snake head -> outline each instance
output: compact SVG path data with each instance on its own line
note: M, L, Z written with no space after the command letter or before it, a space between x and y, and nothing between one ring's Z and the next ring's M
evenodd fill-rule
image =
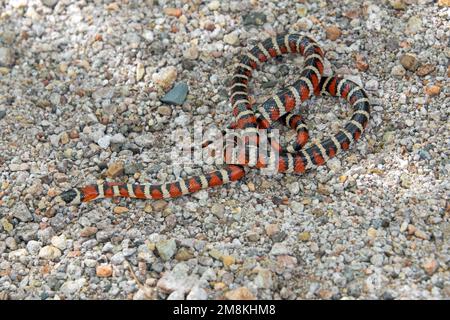
M57 197L67 204L76 205L80 203L80 192L76 189L70 189L70 190L63 192Z

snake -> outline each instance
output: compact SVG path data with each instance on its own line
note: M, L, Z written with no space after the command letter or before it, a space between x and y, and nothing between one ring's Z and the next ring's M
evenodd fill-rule
M338 76L323 76L324 68L324 53L318 44L310 37L294 33L286 33L265 39L241 56L232 77L230 96L234 119L229 128L240 132L245 146L236 153L223 151L224 164L221 168L208 173L189 177L172 182L159 184L139 183L104 182L70 189L57 196L66 204L74 205L99 199L118 197L155 200L174 198L199 191L207 188L219 186L242 179L250 168L262 169L272 165L280 173L302 174L325 163L358 141L369 123L370 113L370 101L363 88L351 80ZM294 108L313 96L325 96L340 97L346 100L353 108L352 116L338 132L306 147L309 136L308 129L301 115L297 114ZM248 85L252 77L252 72L270 59L297 52L304 57L304 65L296 82L281 89L264 102L255 106L250 102ZM277 121L296 131L297 135L293 142L285 148L270 142L273 152L268 155L257 151L261 141L257 132L263 129L270 131L275 121Z

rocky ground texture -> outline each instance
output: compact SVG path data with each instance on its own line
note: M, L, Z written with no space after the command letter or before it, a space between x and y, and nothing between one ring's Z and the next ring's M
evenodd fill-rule
M2 299L338 299L450 299L449 245L450 241L449 82L450 4L448 0L312 1L227 1L143 1L5 0L0 2L0 293ZM261 40L285 31L305 33L316 39L326 52L327 72L347 76L365 87L374 106L368 131L353 148L319 169L302 176L282 175L267 176L254 169L240 182L169 201L103 200L78 206L52 206L52 197L69 188L99 181L166 182L201 171L200 167L175 163L169 155L175 144L169 134L177 128L191 128L200 121L223 128L231 121L228 88L237 56ZM330 98L315 98L300 107L315 140L343 124L351 112L345 102ZM259 103L281 87L295 81L303 61L295 56L272 62L253 74L252 94ZM164 96L178 83L175 94Z

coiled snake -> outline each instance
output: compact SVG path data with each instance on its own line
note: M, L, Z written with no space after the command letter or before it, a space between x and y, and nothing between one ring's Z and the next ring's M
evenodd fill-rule
M279 172L302 174L311 169L324 164L328 160L349 147L360 138L369 121L370 104L366 93L362 88L350 80L335 76L323 78L324 62L324 54L316 42L308 37L297 34L286 34L264 40L240 58L231 86L231 102L235 119L230 128L239 129L245 133L245 141L249 145L238 154L239 162L224 150L223 155L226 164L222 169L170 183L160 184L131 184L106 182L65 191L58 197L68 204L76 204L102 198L122 197L144 199L155 199L172 198L191 193L207 188L221 185L242 179L245 174L245 167L266 168L269 164L269 157L258 152L257 148L259 144L258 129L269 129L274 121L279 121L298 132L295 142L284 149L273 144L276 156L272 163ZM326 95L345 98L352 106L354 111L350 119L338 133L308 147L303 148L308 139L308 131L300 115L292 113L293 108L313 95ZM298 81L283 89L260 105L254 108L250 103L248 93L248 84L253 70L270 59L289 53L299 53L304 56L305 62Z

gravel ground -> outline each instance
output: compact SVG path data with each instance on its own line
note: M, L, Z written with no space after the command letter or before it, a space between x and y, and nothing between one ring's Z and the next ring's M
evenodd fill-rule
M142 1L0 0L0 298L19 299L215 299L224 298L293 299L450 299L449 244L450 234L449 163L449 24L450 4L448 0L338 1ZM177 164L168 156L174 145L169 134L177 128L191 128L199 121L224 128L231 120L228 88L237 56L262 39L286 31L309 34L326 50L327 72L344 75L365 86L373 104L373 115L367 133L352 149L324 166L303 176L281 175L267 176L253 169L242 182L167 201L102 200L77 207L51 206L52 197L69 188L104 179L118 181L165 182L201 171L199 167ZM300 106L315 140L342 124L351 112L345 103L331 98L316 98ZM269 64L256 73L251 87L256 100L261 102L277 89L294 81L302 64L302 58L288 57ZM190 92L181 107L159 101L177 83L187 83Z

